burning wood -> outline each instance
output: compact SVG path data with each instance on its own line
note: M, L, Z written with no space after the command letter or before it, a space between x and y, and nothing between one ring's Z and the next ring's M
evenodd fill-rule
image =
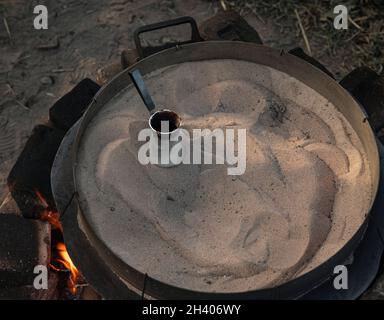
M41 205L45 208L41 214L39 219L45 221L49 222L54 229L59 229L62 233L62 226L60 221L59 220L59 213L54 211L50 210L47 202L40 192L36 190L36 196L37 196L39 200Z
M56 247L57 253L60 258L55 259L55 262L57 262L61 264L65 267L64 271L70 271L70 276L67 283L68 283L68 287L71 293L74 295L77 293L77 283L79 279L80 275L80 273L76 267L73 263L70 257L66 248L65 244L61 242L59 242ZM56 268L51 262L50 267L56 271L63 271L63 269Z
M76 267L73 263L69 255L65 245L63 241L58 241L55 243L53 243L50 267L54 270L58 272L70 272L70 275L67 281L67 285L70 292L74 295L77 293L77 285L80 278L80 273ZM54 231L58 231L61 239L63 231L62 226L60 220L60 216L58 212L50 210L49 206L47 202L40 192L36 190L36 195L39 200L41 205L43 205L45 209L41 215L40 220L46 221L50 223Z

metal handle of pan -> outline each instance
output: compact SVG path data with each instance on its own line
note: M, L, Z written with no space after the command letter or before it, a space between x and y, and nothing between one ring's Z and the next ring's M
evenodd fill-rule
M148 25L142 26L135 30L134 35L134 39L136 47L140 60L147 56L167 48L183 44L202 41L196 22L193 18L188 16L184 16L176 19L164 21ZM140 34L171 27L181 25L183 24L189 24L191 28L191 39L186 41L170 43L165 44L167 45L156 47L142 47L140 38Z

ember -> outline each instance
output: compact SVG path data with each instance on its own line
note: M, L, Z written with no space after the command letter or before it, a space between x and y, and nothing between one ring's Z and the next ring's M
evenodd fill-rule
M50 223L54 229L59 229L62 233L62 226L59 220L59 213L51 210L47 202L39 191L36 190L35 192L39 200L41 205L43 205L45 209L44 210L41 214L40 216L40 220L46 221Z

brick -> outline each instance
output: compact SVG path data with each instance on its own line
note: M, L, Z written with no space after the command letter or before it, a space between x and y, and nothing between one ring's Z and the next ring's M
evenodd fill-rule
M34 129L23 150L16 162L9 175L7 181L8 186L11 192L12 196L16 202L23 216L27 218L39 218L42 211L45 210L45 207L38 197L36 191L40 192L46 201L50 209L55 211L56 209L52 193L50 180L51 168L57 151L64 136L64 132L58 129L49 127L44 125L37 125Z
M357 88L363 83L365 83L373 81L377 79L378 77L377 73L367 67L361 67L357 68L352 71L341 80L340 83L344 88L351 92L352 92L359 89Z
M0 213L0 286L3 290L27 285L31 286L36 275L33 272L36 265L48 265L50 258L50 244L51 240L50 233L50 225L46 222L35 220L27 219L15 214L6 214Z
M77 120L81 117L93 98L100 88L98 84L87 78L76 85L71 91L66 94L61 98L50 108L49 112L50 120L56 127L65 131L72 127Z
M48 279L48 288L39 290L35 289L32 285L28 285L20 286L5 288L0 288L0 300L46 300L59 299L59 293L58 289L59 277L57 273L53 272L49 272Z
M341 80L340 84L352 94L361 104L365 109L369 117L368 119L375 132L378 132L384 128L384 77L378 75L373 71L365 66L354 70Z
M214 16L202 22L199 27L199 31L201 36L204 40L233 40L249 42L253 42L258 44L262 44L262 40L256 30L245 21L238 13L234 11L229 10L227 11L220 11Z

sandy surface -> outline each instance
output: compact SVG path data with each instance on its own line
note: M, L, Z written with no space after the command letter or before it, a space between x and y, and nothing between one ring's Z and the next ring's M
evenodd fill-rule
M183 64L158 71L148 76L146 81L157 105L178 111L186 128L247 128L247 169L243 176L228 176L225 165L182 165L171 168L161 168L153 165L143 166L137 162L137 152L141 143L137 142L138 131L147 126L147 113L135 90L125 90L104 107L91 124L83 141L77 173L83 205L87 207L87 217L100 239L117 255L127 263L150 276L173 285L196 290L215 292L237 292L278 285L310 270L326 260L344 245L356 231L366 215L371 197L371 181L368 163L357 135L335 107L311 89L291 77L271 69L246 62L217 60L213 62Z

